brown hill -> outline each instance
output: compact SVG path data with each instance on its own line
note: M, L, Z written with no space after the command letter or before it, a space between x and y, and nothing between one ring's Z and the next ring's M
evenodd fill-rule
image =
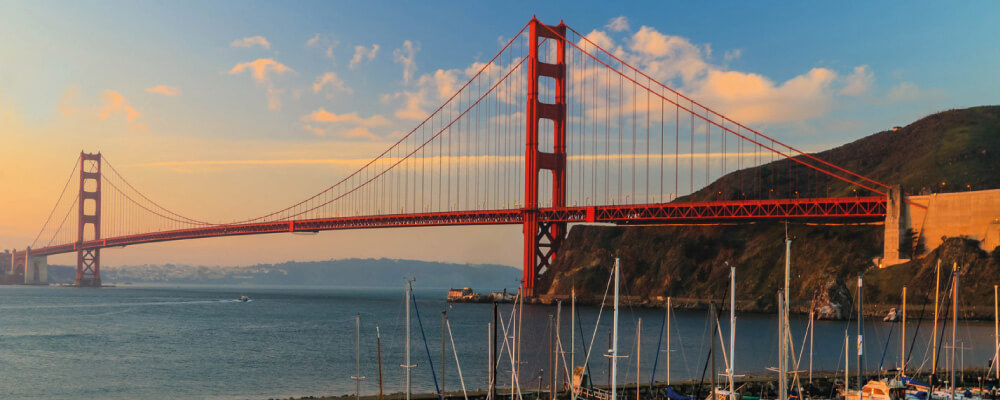
M565 296L574 285L582 296L593 298L602 294L615 255L622 259L625 293L656 305L658 296L689 299L680 303L696 307L700 302L689 300L720 298L728 285L726 261L738 267L740 309L769 312L775 308L775 296L783 281L785 225L777 222L745 225L615 227L574 225L552 270L543 275L538 287L542 294ZM866 302L897 304L902 284L911 284L910 299L933 294L933 279L928 284L927 265L941 256L950 270L950 259L970 263L969 272L984 287L975 287L961 304L992 304L991 282L1000 282L997 260L971 245L958 246L953 240L918 261L882 270L875 270L872 260L882 254L882 225L826 225L790 224L787 232L793 237L792 276L794 284L790 293L795 311L807 312L814 304L826 318L842 318L850 308L857 274L863 271L873 283L866 290ZM939 112L919 120L899 130L881 132L821 153L815 156L881 182L902 185L905 192L941 192L1000 188L1000 119L1000 105ZM857 188L808 171L789 160L784 160L726 175L699 192L678 201L716 199L767 198L767 193L747 193L754 179L770 182L769 187L809 187L813 193L829 191L830 196L852 195Z

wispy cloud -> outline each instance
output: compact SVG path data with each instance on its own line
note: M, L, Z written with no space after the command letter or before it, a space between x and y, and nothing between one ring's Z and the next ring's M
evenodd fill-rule
M138 123L138 119L142 116L139 112L129 104L127 99L117 91L111 90L105 90L102 95L103 105L98 113L98 117L103 120L115 115L123 114L130 129L139 130L146 130L145 126Z
M265 37L257 35L236 40L231 43L231 47L238 48L250 48L256 46L258 46L264 49L270 49L270 43Z
M373 44L370 50L364 46L356 46L354 54L349 64L349 68L353 69L359 65L365 59L369 60L373 60L376 56L379 49L380 48L378 44Z
M859 96L868 92L874 82L874 75L868 65L862 65L854 68L854 72L845 78L847 83L846 86L841 89L839 93L844 95L853 96Z
M306 41L306 46L309 47L323 48L327 58L334 60L334 50L339 44L340 42L327 36L317 33Z
M311 113L303 116L299 119L304 122L303 129L318 135L325 135L333 133L345 138L356 139L377 140L378 136L371 132L368 128L390 125L390 121L381 115L376 114L366 118L360 116L355 112L343 114L336 114L321 108ZM344 129L340 129L345 125L350 128Z
M280 95L285 91L275 87L271 77L274 76L294 72L294 70L287 66L270 58L260 59L250 62L239 63L230 70L227 74L234 75L239 75L248 70L256 83L267 90L268 108L274 110L281 108Z
M370 159L341 159L331 158L329 159L291 159L269 160L258 159L252 160L205 160L183 161L168 161L134 164L136 166L163 167L190 166L224 166L228 165L232 166L245 165L316 165L320 164L335 165L362 165Z
M342 92L350 94L354 92L351 88L346 86L344 82L338 76L335 72L327 72L317 78L313 85L313 89L314 93L318 93L328 86L331 92Z
M164 95L165 96L172 97L180 95L183 92L178 88L165 85L158 85L153 87L145 89L146 92Z
M619 16L610 20L606 26L607 29L613 32L618 32L625 31L629 30L629 23L627 17L623 16Z
M370 117L366 118L361 117L355 112L344 114L337 114L329 112L322 108L300 118L304 121L335 123L345 123L370 127L390 125L390 123L386 118L380 115L376 114Z
M278 75L289 72L294 72L294 70L287 66L270 58L258 59L256 61L240 63L234 66L229 72L230 75L239 75L246 71L250 71L253 79L259 83L268 83L271 75Z
M401 48L396 49L393 51L394 59L396 63L402 64L403 68L403 77L404 84L408 84L416 70L415 56L419 49L419 45L415 45L411 40L405 40Z

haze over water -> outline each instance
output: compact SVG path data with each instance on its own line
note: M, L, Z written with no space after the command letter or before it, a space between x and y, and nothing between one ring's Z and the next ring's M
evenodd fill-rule
M48 287L0 287L0 384L7 398L38 399L136 398L225 399L354 394L354 315L362 315L362 394L375 394L378 389L374 325L381 326L385 392L403 391L403 298L401 289L286 288L222 286L126 286L110 289L88 290ZM420 289L417 281L417 303L429 347L425 349L414 309L411 348L414 393L435 391L427 359L428 350L440 375L440 312L447 309L468 390L487 387L487 323L491 321L490 304L446 304L443 291ZM771 375L765 368L776 365L776 323L773 315L739 314L737 325L737 374ZM705 312L677 312L673 323L671 369L673 380L700 378L708 347ZM622 309L620 328L620 353L631 356L620 364L619 382L635 382L635 320L643 319L641 367L642 381L647 382L654 360L663 311ZM556 307L526 306L523 315L522 387L537 388L540 369L548 369L548 319ZM596 337L590 363L595 382L604 383L607 372L606 352L611 309L605 309L595 336L593 326L599 310L595 307L580 307L583 332L577 328L577 363L582 364L585 348L579 337ZM815 369L843 369L845 322L821 321L815 328ZM993 322L960 322L958 339L972 349L965 353L966 366L984 366L993 351ZM891 325L869 320L866 327L866 367L877 368ZM931 329L930 320L923 320L910 366L922 363ZM885 358L885 369L895 366L899 349L898 326L894 329ZM461 390L449 344L447 372L447 391ZM562 309L562 342L569 344L569 304ZM509 357L500 360L499 384L509 386ZM797 348L801 343L806 320L792 320ZM656 377L659 382L666 379L664 342ZM911 336L919 323L913 315L907 327ZM234 300L243 294L254 300L246 304ZM723 320L723 334L728 339L728 322ZM807 369L808 346L801 368ZM510 305L501 307L509 318ZM723 369L722 354L716 363Z

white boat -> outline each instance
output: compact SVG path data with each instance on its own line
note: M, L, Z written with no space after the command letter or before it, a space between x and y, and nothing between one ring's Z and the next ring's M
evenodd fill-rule
M734 393L724 389L715 388L714 393L714 399L713 394L709 394L706 398L706 400L730 400L739 399L740 397L739 393Z

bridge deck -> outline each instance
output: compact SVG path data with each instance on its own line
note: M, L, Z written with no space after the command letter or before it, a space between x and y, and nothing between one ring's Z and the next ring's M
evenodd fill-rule
M886 213L886 199L880 196L872 197L822 198L674 203L552 208L537 209L540 222L635 224L671 224L781 220L845 220L868 221L884 218ZM50 255L74 252L83 249L118 247L147 243L202 238L288 232L312 232L330 230L428 226L485 225L522 224L525 210L516 209L465 211L329 218L228 225L215 225L191 229L174 230L108 238L30 249L31 255Z

